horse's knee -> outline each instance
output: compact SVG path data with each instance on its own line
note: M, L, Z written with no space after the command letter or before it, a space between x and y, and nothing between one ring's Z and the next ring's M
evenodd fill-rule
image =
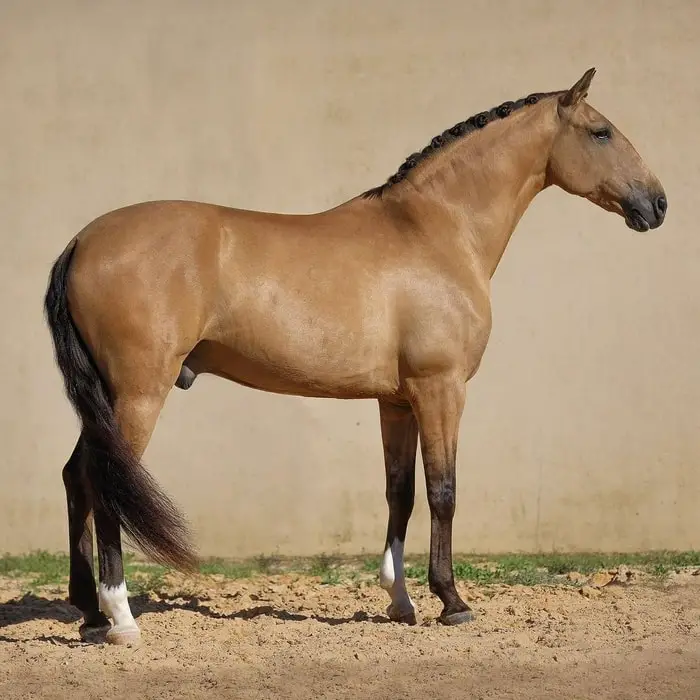
M433 483L428 486L428 498L430 510L434 517L441 521L450 520L454 517L456 503L455 486L454 481L450 479L441 479Z

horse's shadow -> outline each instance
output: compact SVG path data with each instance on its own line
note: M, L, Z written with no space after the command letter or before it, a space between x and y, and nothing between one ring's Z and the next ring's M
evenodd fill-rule
M332 626L360 622L371 622L377 624L390 623L389 617L382 615L370 615L360 609L350 616L342 617L335 617L309 613L290 612L271 605L258 605L229 613L218 612L208 605L201 597L189 595L168 596L162 595L156 600L144 594L130 596L130 605L135 619L146 613L164 613L175 610L188 610L212 619L251 620L261 617L267 617L285 621L300 621L311 620ZM0 629L9 626L37 620L50 620L68 625L78 623L82 617L81 613L66 600L57 598L51 599L27 593L22 597L0 604ZM50 644L73 645L81 644L77 637L72 639L56 634L36 637L32 640ZM0 643L14 643L20 640L0 633Z
M357 622L370 622L378 624L389 623L390 619L383 615L377 615L371 616L363 610L356 611L353 615L345 617L333 617L310 613L309 614L292 612L269 605L259 605L229 613L220 613L204 603L200 597L186 595L170 596L161 594L160 600L155 600L145 595L138 595L130 598L131 607L135 618L145 613L160 613L175 610L189 610L213 619L234 619L250 620L260 617L268 617L286 621L300 621L311 620L332 626Z
M65 599L40 597L32 593L25 593L24 595L4 603L0 604L0 628L10 625L18 624L35 620L50 620L68 624L76 622L81 618L80 612Z

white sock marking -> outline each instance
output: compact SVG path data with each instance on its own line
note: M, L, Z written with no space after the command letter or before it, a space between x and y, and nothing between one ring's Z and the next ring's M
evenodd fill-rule
M380 570L380 584L390 595L393 604L401 613L414 612L415 606L406 589L404 573L404 542L395 538L384 553Z
M106 616L112 618L115 627L137 627L130 609L126 585L123 580L118 586L108 586L103 583L99 584L99 596L100 608Z

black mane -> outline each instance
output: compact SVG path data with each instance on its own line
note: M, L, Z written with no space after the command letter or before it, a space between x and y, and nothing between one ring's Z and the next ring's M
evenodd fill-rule
M434 137L425 148L408 156L396 173L389 177L385 183L364 192L361 196L365 198L379 198L393 185L404 179L409 171L430 156L447 145L482 128L492 121L505 118L526 105L532 105L544 98L559 94L563 91L553 91L555 92L534 93L514 101L508 101L490 110L479 113L455 125Z

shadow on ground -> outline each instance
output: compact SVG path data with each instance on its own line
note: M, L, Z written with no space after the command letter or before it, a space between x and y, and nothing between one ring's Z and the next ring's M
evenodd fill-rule
M142 594L129 597L130 603L135 619L146 613L156 613L163 614L176 610L190 611L211 619L235 619L250 620L260 617L268 617L286 621L299 621L312 620L332 626L356 622L389 623L389 618L381 615L370 616L364 611L358 609L352 616L342 617L332 617L315 614L307 614L292 612L269 605L260 605L247 608L231 613L221 613L203 603L200 597L185 595L172 596L162 595L158 600ZM36 620L48 620L66 624L74 625L82 619L82 614L65 599L41 597L31 593L27 593L20 597L0 604L0 629ZM32 638L36 641L42 641L52 644L81 644L79 640L56 635L48 635ZM21 639L5 635L0 635L0 642L13 643Z
M22 596L0 604L0 628L7 626L40 619L51 620L64 623L76 623L81 617L80 612L68 603L67 599L47 598L35 595L31 593L27 593Z
M259 617L269 617L286 621L295 621L314 620L321 623L333 626L355 622L370 622L379 624L391 622L387 616L379 615L370 616L364 611L358 610L352 616L342 617L331 617L314 614L294 613L268 605L261 605L248 608L232 613L221 613L202 603L202 599L196 596L170 596L161 594L160 600L155 600L145 595L138 595L130 598L131 607L135 618L145 613L163 613L173 610L188 610L213 619L238 619L249 620Z

